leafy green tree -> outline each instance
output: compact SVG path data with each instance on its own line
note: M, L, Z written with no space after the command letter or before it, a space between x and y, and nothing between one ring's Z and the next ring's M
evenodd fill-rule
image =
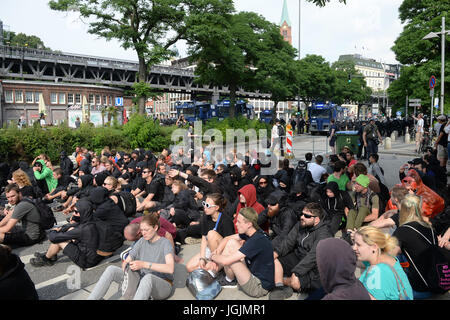
M331 100L333 97L333 89L335 80L333 72L332 72L329 64L323 57L316 55L308 55L298 62L298 81L300 93L304 100L307 104L314 101L320 101L325 102Z
M441 57L441 41L440 37L426 40L422 40L424 36L431 32L437 32L441 30L441 19L443 15L446 17L446 30L449 30L450 20L450 0L435 1L427 0L422 1L404 0L399 9L399 17L401 21L405 26L402 32L396 40L395 45L391 48L396 55L396 59L403 65L400 78L392 84L388 91L390 97L398 105L404 107L405 103L406 97L422 99L422 112L429 112L430 106L430 102L428 82L431 75L435 75L437 79L435 90L436 93L440 92L441 78L440 80ZM445 109L447 113L450 109L450 101L446 98ZM445 70L450 70L450 62L447 58L445 64ZM448 98L450 91L450 87L446 85L445 94ZM448 71L444 81L449 84L450 78Z
M19 33L17 34L14 32L10 32L8 33L4 31L4 35L5 43L11 46L24 47L32 48L37 49L50 50L44 44L44 43L39 37L32 35L27 35L23 33Z
M172 47L180 40L184 39L191 26L191 22L196 20L195 17L205 15L224 14L233 9L231 0L131 0L50 0L49 4L51 9L59 11L68 11L75 10L80 12L81 17L89 18L89 33L97 35L108 40L117 39L125 49L132 49L136 52L139 63L138 79L140 83L146 83L151 67L177 54ZM146 96L139 96L139 113L144 114L145 108Z

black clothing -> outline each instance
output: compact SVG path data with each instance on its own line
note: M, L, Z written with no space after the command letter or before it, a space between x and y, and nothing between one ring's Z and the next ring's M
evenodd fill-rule
M74 170L73 167L73 162L67 156L65 153L66 152L61 152L60 163L60 167L63 172L64 177L65 176L69 176L72 175Z
M0 274L0 300L39 300L39 298L35 288L35 286L25 269L25 265L16 254L9 254L9 260L6 266L4 266L4 270L3 274Z

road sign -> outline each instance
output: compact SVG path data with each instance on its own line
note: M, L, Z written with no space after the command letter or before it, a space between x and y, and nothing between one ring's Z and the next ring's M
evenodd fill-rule
M421 103L409 103L409 106L412 107L417 107L421 106Z
M432 89L434 88L436 84L436 80L435 76L431 76L430 80L429 81L429 88Z
M409 103L421 103L421 99L409 99L409 101L408 99Z
M430 90L430 97L434 97L434 88L433 88L431 89Z
M115 100L115 106L120 107L118 106L123 106L123 98L121 97L116 97Z

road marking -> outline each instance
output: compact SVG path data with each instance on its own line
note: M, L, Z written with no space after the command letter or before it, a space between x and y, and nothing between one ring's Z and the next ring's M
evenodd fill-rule
M36 290L38 290L44 287L49 286L56 283L61 282L70 278L70 275L64 274L55 278L53 278L47 281L39 283L40 284L35 285Z

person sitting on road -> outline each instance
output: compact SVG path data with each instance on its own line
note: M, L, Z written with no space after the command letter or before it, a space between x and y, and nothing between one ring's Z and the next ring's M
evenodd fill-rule
M390 202L394 208L387 211L383 214L377 219L371 222L369 225L380 229L385 229L385 233L392 234L395 229L399 226L399 211L400 205L403 200L405 196L409 194L409 191L403 186L395 186L392 188Z
M379 154L370 154L369 157L369 161L370 165L369 166L368 173L376 177L379 182L385 185L386 185L386 180L384 176L384 171L380 166L378 162L379 158Z
M98 300L104 297L108 290L112 282L122 283L124 279L124 272L129 266L130 273L138 272L139 279L136 288L131 296L135 300L149 300L150 298L156 300L163 300L168 298L173 292L173 278L175 264L174 259L174 251L170 241L163 237L159 236L157 232L160 227L159 219L154 215L145 215L140 224L142 236L133 247L126 258L122 263L122 268L115 266L109 266L102 275L87 300Z
M325 168L322 165L323 160L323 156L319 155L318 154L315 158L315 163L312 162L308 163L308 167L307 168L309 172L310 170L313 179L315 183L320 183L320 179L322 175L323 174L327 172Z
M44 194L50 193L51 192L56 188L57 184L57 180L54 178L52 170L46 166L45 161L41 159L37 159L33 166L34 176L37 181L39 186Z
M369 189L370 179L365 175L360 174L356 179L354 187L355 191L352 197L355 206L355 210L353 210L348 213L346 227L347 232L352 231L361 227L364 223L368 223L377 220L380 208L379 203L379 196L375 193Z
M0 244L0 301L11 300L40 300L35 287L35 286L25 268L25 265L17 255L11 252L11 247Z
M348 176L345 172L346 168L346 163L343 161L338 160L334 165L333 170L333 174L332 174L328 177L327 182L331 182L333 181L337 183L341 191L351 190L351 182Z
M300 220L291 230L288 234L274 249L273 256L275 267L275 289L269 294L269 299L276 300L287 299L293 294L293 290L301 292L313 292L321 289L321 284L316 262L316 247L320 240L332 237L328 227L323 222L323 211L319 203L311 202L304 207Z
M210 259L224 269L225 274L220 274L218 278L219 284L223 287L233 287L238 284L242 291L251 297L258 298L267 295L269 291L273 289L274 285L274 273L273 248L271 241L265 233L260 228L257 222L258 217L258 213L252 208L247 207L240 210L237 222L238 233L225 237L220 243L217 249L212 252Z
M5 187L6 197L11 208L8 210L4 208L4 213L5 217L0 221L0 243L8 245L29 246L39 242L45 237L45 233L40 224L40 214L36 206L25 199L29 196L32 196L31 192L26 193L24 192L32 187L25 187L22 192L19 188L17 184L10 184ZM17 225L21 221L21 226Z
M382 232L376 228L368 226L360 227L355 233L353 249L357 257L358 261L362 262L366 268L363 272L359 279L363 284L369 293L372 300L401 300L399 299L409 300L413 300L413 291L407 276L403 270L398 259L393 256L394 251L398 244L397 239Z
M293 209L287 206L287 200L288 196L285 192L275 191L266 200L268 208L261 212L258 217L258 225L262 227L269 223L269 235L274 247L285 238L297 222L297 216Z
M322 220L328 225L332 234L335 235L340 228L343 221L348 216L350 211L355 210L354 205L352 199L347 191L341 191L338 186L336 182L329 182L325 188L326 192L322 197L319 202L326 213Z
M371 300L367 290L355 276L357 264L356 256L351 247L348 243L340 239L334 238L327 238L318 242L316 249L316 261L321 281L325 294L322 300Z
M223 238L235 233L234 225L232 219L226 214L222 214L227 202L221 194L209 194L203 204L205 213L200 220L200 225L202 237L200 248L200 252L190 259L186 265L187 271L190 272L198 268L209 270L214 273L218 273L218 265L210 261L211 253L215 251Z
M57 259L57 254L62 250L64 254L68 256L75 264L82 268L89 268L97 265L104 258L97 254L97 250L99 242L99 234L93 219L93 204L85 198L79 200L75 205L75 210L72 219L74 222L63 226L52 229L48 234L48 238L51 243L46 253L35 252L35 257L30 260L30 264L35 267L50 266L54 264Z

